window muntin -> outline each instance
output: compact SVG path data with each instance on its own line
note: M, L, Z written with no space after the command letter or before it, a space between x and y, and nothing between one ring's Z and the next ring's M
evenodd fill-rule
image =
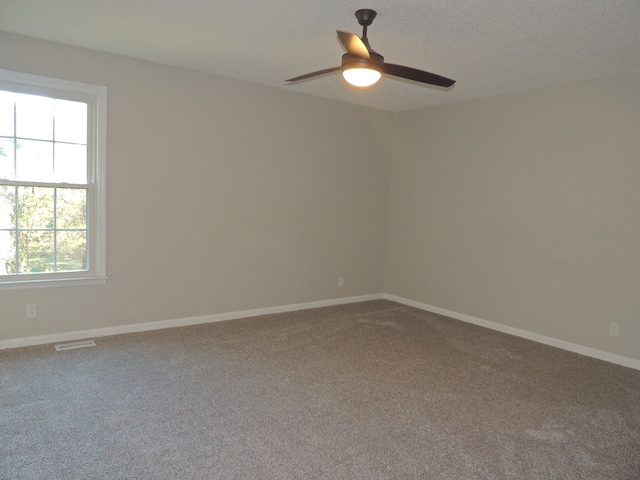
M0 289L66 284L104 283L105 279L105 179L106 88L0 70Z

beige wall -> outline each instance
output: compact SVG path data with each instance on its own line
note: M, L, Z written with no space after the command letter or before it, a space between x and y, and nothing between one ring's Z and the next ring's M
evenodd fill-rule
M0 291L0 340L237 311L379 293L383 290L389 172L393 114L126 58L0 33L0 68L108 86L107 266L108 284L97 286ZM25 304L38 304L38 319L26 320ZM344 276L345 286L338 288L338 276Z
M636 75L393 114L96 52L0 33L0 68L104 85L108 86L108 284L99 286L0 291L0 340L229 312L385 292L417 302L640 360L640 76ZM38 319L25 319L25 304L38 303ZM618 339L607 335L610 322L621 324ZM337 287L337 276L345 277L345 287Z
M395 120L385 292L407 299L627 357L640 359L640 74L611 79L557 87L524 94L504 96L398 114ZM620 337L609 337L609 322L620 323Z

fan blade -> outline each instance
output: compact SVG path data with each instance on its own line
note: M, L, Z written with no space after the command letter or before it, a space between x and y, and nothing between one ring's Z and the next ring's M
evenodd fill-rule
M366 59L370 59L370 55L368 50L366 46L360 38L355 34L338 30L337 32L339 39L341 43L350 55L361 58Z
M384 73L395 76L423 83L444 87L450 87L456 82L454 80L431 73L409 67L387 63L384 63L383 68Z
M320 76L340 70L342 69L339 65L338 67L334 67L310 73L289 79L284 81L287 83L292 83L307 79L314 77Z

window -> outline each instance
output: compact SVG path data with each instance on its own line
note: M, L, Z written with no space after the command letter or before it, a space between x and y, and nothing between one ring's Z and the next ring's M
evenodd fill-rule
M0 289L105 283L105 246L106 87L97 86L0 70Z

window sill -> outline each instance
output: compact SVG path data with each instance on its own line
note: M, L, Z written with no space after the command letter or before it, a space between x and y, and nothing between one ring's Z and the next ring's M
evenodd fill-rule
M107 282L107 276L97 276L95 277L81 277L75 278L71 277L67 278L50 279L39 279L16 281L0 282L0 291L21 289L36 288L61 287L74 286L99 285Z

